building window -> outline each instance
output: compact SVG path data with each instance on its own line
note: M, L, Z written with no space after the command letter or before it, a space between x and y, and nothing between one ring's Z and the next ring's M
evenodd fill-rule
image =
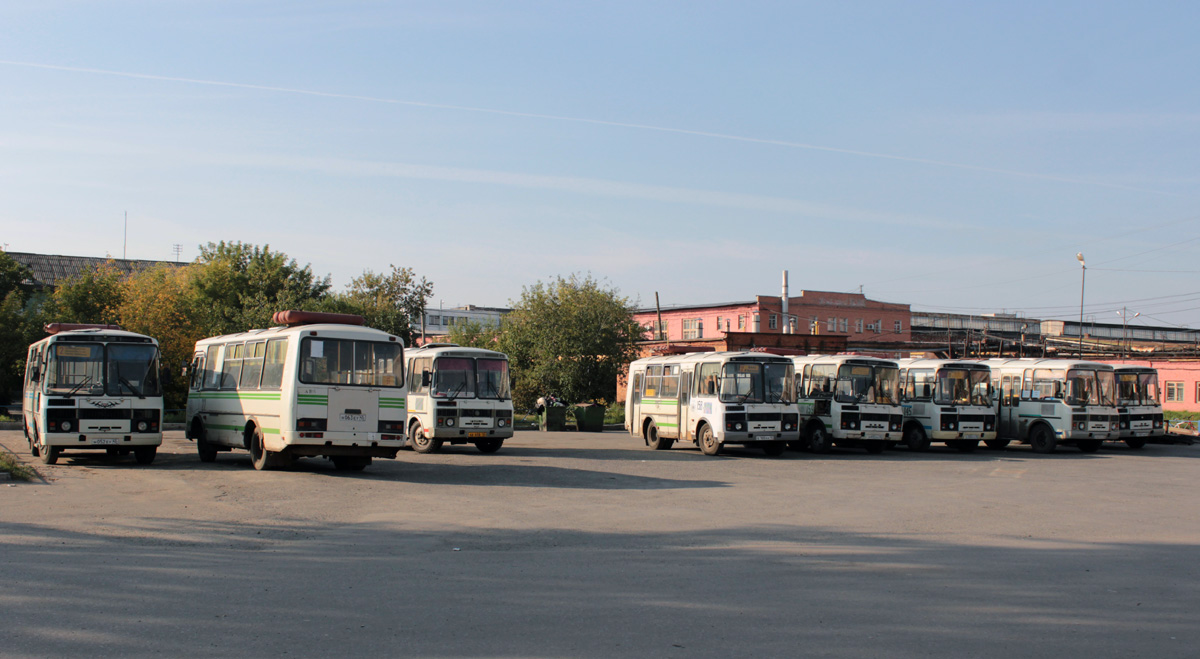
M864 332L863 331L864 321L861 319L856 320L855 331L860 334Z
M903 333L902 320L894 320L894 333L899 334Z
M719 333L721 330L723 326L722 321L722 317L718 316L717 315L716 322L716 329Z
M743 315L739 315L738 318L738 329L742 331L745 327L745 316Z
M832 332L837 332L837 318L830 317L827 321L827 331Z
M1166 382L1166 402L1184 402L1184 382L1170 382Z
M428 317L428 325L439 325L441 321L440 315L432 315Z
M683 339L696 339L703 338L703 325L701 319L685 319L683 322Z
M848 318L839 318L839 323L840 333L848 333Z
M1194 402L1200 403L1200 382L1197 382L1196 393L1196 401Z
M769 329L778 329L778 322L776 314L769 314Z

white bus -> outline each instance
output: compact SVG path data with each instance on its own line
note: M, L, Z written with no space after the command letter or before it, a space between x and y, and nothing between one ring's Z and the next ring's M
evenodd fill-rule
M446 441L453 445L472 442L480 452L493 453L500 449L505 439L513 437L513 412L507 356L503 353L485 349L458 346L454 344L432 344L407 351L406 357L409 376L407 399L407 442L417 453L437 452Z
M785 357L755 352L702 352L639 359L630 364L627 382L625 428L634 436L643 438L647 446L655 450L670 449L676 441L692 441L707 455L717 455L726 443L760 447L769 455L780 456L788 443L799 438L799 418L795 405L792 362Z
M834 445L865 448L869 453L879 453L902 438L903 411L899 397L899 371L895 361L856 355L812 355L792 357L795 364L799 410L803 420L803 442L810 451L821 453L828 452Z
M1094 452L1107 440L1120 439L1117 409L1115 405L1115 374L1112 365L1088 361L1067 359L1026 359L991 359L980 362L991 368L993 399L998 418L997 437L998 447L1012 442L1029 443L1035 452L1050 453L1059 445L1073 445L1083 452Z
M214 462L218 453L240 448L249 451L255 470L288 466L298 457L327 456L339 470L362 470L376 457L393 458L404 442L405 398L402 339L382 331L361 326L363 319L353 315L289 311L276 313L273 320L281 326L204 339L197 342L192 363L186 414L188 421L186 436L195 441L201 462Z
M1161 439L1165 432L1162 406L1159 397L1158 374L1157 370L1148 366L1126 365L1114 365L1116 377L1116 400L1119 415L1120 437L1131 449L1142 449L1149 439Z
M138 464L151 464L162 441L161 427L163 407L158 342L150 337L122 330L114 325L88 325L55 323L45 326L50 336L31 345L27 354L22 406L24 431L32 454L47 464L55 464L63 451L104 450L111 455L125 455L132 452Z
M903 443L912 451L926 451L932 442L938 442L964 452L975 451L980 441L996 447L996 413L992 406L990 368L978 362L942 359L901 359L896 362L900 368L900 397L904 412Z

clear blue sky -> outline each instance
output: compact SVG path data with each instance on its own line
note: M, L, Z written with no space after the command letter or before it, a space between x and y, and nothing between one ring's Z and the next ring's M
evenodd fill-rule
M1087 316L1113 323L1124 305L1150 323L1200 326L1200 83L1200 4L1192 2L493 2L47 1L0 5L0 239L12 251L121 256L123 216L129 214L128 256L170 260L174 243L191 260L200 244L224 239L272 245L344 286L364 269L409 266L435 283L434 303L504 306L528 284L573 272L590 272L644 305L718 302L778 293L781 270L790 270L792 290L863 290L871 298L954 312L1022 311L1033 318L1078 317L1081 250L1087 258Z

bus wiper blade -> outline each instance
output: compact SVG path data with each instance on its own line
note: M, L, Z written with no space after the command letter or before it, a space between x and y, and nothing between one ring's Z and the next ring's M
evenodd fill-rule
M464 379L453 392L449 394L449 399L452 400L456 399L458 395L463 389L466 383Z
M141 391L133 386L124 376L118 375L118 382L123 385L127 387L130 391L136 395L141 399L144 399L145 397Z
M80 389L90 383L92 379L90 375L84 377L86 378L82 381L67 393L66 396L71 396L78 392Z

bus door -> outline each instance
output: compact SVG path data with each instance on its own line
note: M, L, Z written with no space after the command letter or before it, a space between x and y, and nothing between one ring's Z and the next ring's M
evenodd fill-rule
M999 437L1010 438L1017 437L1019 432L1019 423L1020 381L1019 376L1004 375L1001 379L1001 388L997 412L999 425L998 430Z
M684 440L691 439L691 434L689 429L691 428L691 419L695 416L690 409L690 400L692 375L692 371L684 371L680 377L680 385L678 398L679 412L679 430L680 434L679 438Z
M629 407L628 416L634 436L641 437L642 433L641 398L644 375L644 371L636 371L632 373L632 384L629 399Z

